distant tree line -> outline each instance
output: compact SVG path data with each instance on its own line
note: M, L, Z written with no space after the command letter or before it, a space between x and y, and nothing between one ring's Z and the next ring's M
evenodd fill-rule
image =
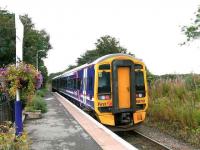
M84 64L93 62L95 60L100 57L108 54L119 53L128 54L134 56L136 56L135 55L129 52L127 52L127 49L121 46L119 41L114 37L108 36L110 35L107 35L100 37L95 44L95 49L91 50L88 50L83 54L78 57L76 61L78 63L75 65L69 65L67 69L61 72L54 73L50 74L50 79L51 79L56 76L65 72L66 71L74 68Z
M43 59L47 57L47 53L52 47L49 41L50 40L50 36L48 34L45 30L38 30L36 29L34 24L31 19L28 15L22 15L24 16L20 16L20 18L24 26L24 30L23 49L23 61L30 64L34 65L36 68L37 54L38 52L38 62L39 70L42 74L44 79L44 82L46 82L48 76L48 72L43 60ZM14 20L15 15L13 13L6 11L8 10L2 10L0 7L0 67L4 67L9 64L11 63L15 63L15 57L16 53L15 44L16 43L15 38L15 18Z

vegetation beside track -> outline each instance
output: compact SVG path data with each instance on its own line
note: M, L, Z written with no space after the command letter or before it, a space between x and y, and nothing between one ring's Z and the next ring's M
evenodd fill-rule
M168 76L156 77L155 80L150 83L149 90L150 97L149 104L148 115L147 119L146 124L152 126L157 127L163 131L174 136L182 139L196 146L200 146L200 88L200 75L190 74L188 75L178 75L180 76L172 75Z
M42 89L41 89L37 91L33 98L31 102L27 104L26 108L25 106L25 111L28 111L33 112L39 110L41 110L42 113L46 113L47 111L47 104L45 100L44 99L45 94L46 96L47 90L46 88Z

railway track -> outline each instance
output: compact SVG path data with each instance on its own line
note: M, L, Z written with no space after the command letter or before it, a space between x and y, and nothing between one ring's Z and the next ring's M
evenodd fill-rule
M123 130L123 132L119 131L121 132L116 132L117 136L118 135L125 140L140 150L150 150L148 149L157 150L171 150L170 148L157 141L156 141L153 139L143 134L138 131L134 130L136 131L128 131L124 132Z

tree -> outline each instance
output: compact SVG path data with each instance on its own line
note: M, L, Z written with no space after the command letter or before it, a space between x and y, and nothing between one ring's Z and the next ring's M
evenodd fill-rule
M120 47L120 42L115 38L108 35L102 37L100 37L95 44L96 48L92 50L88 50L83 54L79 57L77 59L77 65L69 65L67 69L61 72L55 73L50 74L49 79L50 77L50 80L54 77L63 73L68 70L72 69L76 67L84 64L89 63L95 60L100 57L108 54L119 53L127 54L127 49L121 46ZM129 52L128 54L133 56L135 55Z
M195 39L200 38L200 7L199 7L196 13L196 17L193 23L191 24L193 25L185 26L183 27L182 30L186 36L187 38L187 43L188 42ZM185 44L186 42L182 43Z
M96 58L100 57L99 52L98 54L97 50L87 50L86 52L77 59L77 65L79 66L84 64L89 63L96 59Z
M118 42L115 38L108 35L107 35L105 36L104 36L97 40L97 43L95 43L96 47L96 49L101 56L108 54L117 53L127 53L127 49L120 46L119 40Z
M49 43L50 37L45 30L39 30L35 29L35 27L31 19L28 15L23 15L25 16L20 16L20 18L24 26L24 30L23 49L23 62L31 64L37 67L36 65L37 59L38 59L38 66L42 66L44 67L38 67L41 71L44 78L44 81L46 81L47 75L48 75L47 70L42 59L47 57L47 52L52 48L50 42ZM10 63L15 63L15 27L14 14L9 12L5 10L0 10L0 61L0 67L7 65ZM38 52L38 58L37 58L37 54Z
M100 37L95 44L96 48L93 50L88 50L82 55L77 59L77 65L79 66L83 64L91 62L100 57L109 54L118 53L122 53L126 54L127 53L127 49L121 46L120 47L120 42L116 40L117 39L108 35L105 36L101 37ZM129 52L129 54L134 56L134 55Z
M12 62L15 62L15 29L14 18L14 14L9 13L5 10L0 10L0 67L4 66Z

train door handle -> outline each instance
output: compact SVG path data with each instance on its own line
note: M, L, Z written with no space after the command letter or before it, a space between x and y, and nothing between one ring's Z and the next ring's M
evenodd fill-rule
M127 87L127 91L130 92L130 87Z

